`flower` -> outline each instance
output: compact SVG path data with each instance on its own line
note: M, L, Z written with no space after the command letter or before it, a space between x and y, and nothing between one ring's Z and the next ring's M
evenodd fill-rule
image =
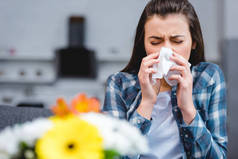
M102 139L98 132L98 129L94 126L83 120L75 116L70 116L66 118L56 118L52 120L55 124L52 129L47 132L42 138L37 141L36 146L36 152L38 155L39 159L102 159L103 157Z
M95 112L99 112L100 110L100 105L99 101L95 98L86 98L88 97L84 94L80 94L74 98L71 103L72 108L71 108L74 113L76 114L80 113Z
M103 137L104 141L104 149L108 150L112 149L117 150L118 153L122 155L134 155L140 153L147 153L148 151L148 145L147 141L143 135L142 137L142 135L137 128L130 125L127 121L123 120L119 120L115 118L102 114L94 113L87 113L81 115L81 118L96 126Z
M37 119L32 122L27 122L21 125L21 124L14 125L13 127L8 127L1 132L0 135L0 154L7 154L12 155L17 153L18 151L19 144L20 142L24 142L28 143L29 146L33 146L35 141L39 138L47 131L52 127L52 121L51 123L48 119L42 118L38 118L40 119Z
M89 98L85 95L87 94L78 94L77 96L72 99L71 105L67 105L67 104L63 98L58 98L57 101L56 105L52 107L52 111L58 116L62 116L60 117L66 116L73 113L73 114L77 115L81 113L94 112L100 112L100 103L97 99L92 97L93 98Z
M55 114L59 116L63 116L67 115L71 113L69 108L67 104L63 98L58 98L56 102L57 102L56 106L54 106L53 105L52 110L54 113Z
M99 112L100 105L98 100L95 98L89 98L84 94L80 94L72 100L71 105L68 105L63 98L58 98L56 105L51 109L55 114L55 116L47 118L41 118L21 124L17 124L12 127L5 128L0 134L0 159L114 159L122 155L134 155L146 153L148 152L148 144L146 139L135 126L134 127L124 120L120 120L106 115Z

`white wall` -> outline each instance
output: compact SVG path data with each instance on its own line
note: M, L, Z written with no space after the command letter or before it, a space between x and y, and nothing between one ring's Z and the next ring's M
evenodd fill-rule
M24 54L31 56L38 54L49 56L54 53L54 49L67 46L67 18L71 15L85 15L87 20L86 37L86 45L90 48L96 50L100 59L128 59L130 57L136 26L141 13L147 1L143 0L94 0L43 0L39 1L29 0L1 0L0 7L0 52L11 48L15 48L18 54ZM204 1L191 0L200 18L205 40L206 56L208 60L216 61L220 59L218 47L218 30L217 25L219 18L217 14L217 0L202 0Z
M227 106L228 112L228 158L238 158L237 144L238 140L237 135L238 131L237 118L238 111L237 106L238 101L237 96L237 91L238 69L237 71L238 65L237 61L238 55L238 46L237 48L238 40L238 1L236 0L225 0L225 27L224 25L225 31L225 44L224 49L223 56L225 60L225 65L224 65L226 77L227 85L227 90L228 108Z
M225 0L225 38L228 39L237 39L238 37L238 1L236 0Z
M205 56L208 61L214 61L216 62L220 60L220 53L219 46L219 42L221 38L219 32L219 27L218 25L222 19L219 18L219 14L218 9L220 0L190 0L190 1L193 5L198 15L200 21L204 39L205 51Z
M102 0L98 1L90 0L43 0L39 1L29 0L21 0L23 1L15 0L1 0L0 7L0 50L6 50L14 47L19 54L25 54L32 56L35 54L44 54L47 56L53 53L56 48L67 46L67 18L71 15L84 15L86 18L86 45L90 48L96 50L100 58L111 56L111 52L116 52L113 57L117 56L124 57L124 55L128 58L131 51L132 43L137 22L144 6L147 1L141 0Z

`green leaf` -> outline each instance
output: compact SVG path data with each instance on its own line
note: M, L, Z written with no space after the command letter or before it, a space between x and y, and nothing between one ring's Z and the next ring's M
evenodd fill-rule
M34 146L30 146L25 142L20 142L19 145L19 150L17 154L11 157L11 159L36 159L37 157L36 158L35 148Z
M104 159L119 159L120 155L117 151L113 150L105 150L104 153Z

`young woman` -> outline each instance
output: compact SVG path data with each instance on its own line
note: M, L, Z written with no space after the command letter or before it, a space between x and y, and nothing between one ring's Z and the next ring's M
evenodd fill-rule
M199 21L193 6L186 0L151 0L146 6L142 14L137 27L132 56L127 66L120 72L113 74L108 78L104 105L103 111L121 119L125 119L132 124L140 129L143 134L147 136L149 142L150 150L149 154L139 155L135 157L145 159L159 158L163 159L184 158L226 158L227 146L226 119L227 112L226 103L226 92L223 74L218 66L204 61L204 47L202 34ZM169 48L173 50L173 54L169 59L177 64L169 69L180 73L179 74L171 75L168 80L176 80L178 84L172 87L163 79L157 80L155 84L152 81L152 75L158 71L152 66L160 61L158 60L160 49L163 47ZM188 61L193 65L189 68ZM128 156L125 158L133 158Z

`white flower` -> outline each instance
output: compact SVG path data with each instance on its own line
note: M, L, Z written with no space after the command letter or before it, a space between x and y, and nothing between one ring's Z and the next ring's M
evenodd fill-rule
M17 153L18 151L18 147L20 142L24 141L26 143L30 146L33 146L36 139L37 139L40 137L48 130L52 127L52 124L50 120L44 118L40 118L31 122L27 122L24 124L17 124L12 127L8 127L1 131L0 136L0 157L2 158L1 156L13 155Z
M88 113L80 116L83 119L95 125L99 130L103 137L104 141L104 148L107 149L113 149L115 150L122 155L132 155L140 153L147 153L148 151L148 144L146 139L140 132L137 128L131 125L126 121L125 120L121 120L101 114L92 113Z
M1 155L14 154L18 151L18 145L17 145L19 141L18 142L18 137L14 134L16 134L14 130L16 129L10 129L12 128L8 127L6 128L1 132L0 137L0 151Z
M121 155L132 155L146 153L148 152L148 144L146 138L140 132L137 128L129 124L127 121L118 119L101 114L95 113L88 113L84 114L81 114L80 117L81 118L97 127L103 138L104 150L113 150L117 151ZM34 146L36 140L43 136L43 134L51 128L54 124L47 118L40 118L31 122L27 122L23 124L18 124L12 127L8 127L3 130L0 134L0 159L10 159L12 155L16 154L19 149L19 142L25 142L29 146Z
M44 135L43 134L51 128L53 124L52 123L49 119L45 118L40 118L32 122L28 122L22 125L21 132L24 135L20 138L28 144L32 146L33 146L34 143L36 139L37 139Z

